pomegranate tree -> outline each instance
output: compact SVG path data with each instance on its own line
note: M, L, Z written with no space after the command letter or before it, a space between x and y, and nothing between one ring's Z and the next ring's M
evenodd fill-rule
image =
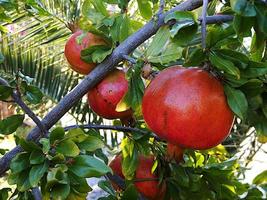
M92 89L88 92L88 102L91 108L95 113L104 118L109 119L114 119L118 118L121 119L130 118L132 115L132 110L130 109L120 112L116 111L116 107L117 105L128 91L128 82L125 77L125 73L123 71L119 70L114 70L98 84Z
M77 31L70 37L65 46L65 56L69 63L71 68L75 71L81 74L87 74L97 65L94 63L88 63L84 62L81 58L81 51L92 46L99 45L103 45L105 44L104 40L100 37L88 32L85 36L82 37L80 42L79 44L79 39L78 37L83 33L81 30Z
M175 66L163 70L146 88L142 103L142 110L145 121L151 130L155 132L160 137L183 148L200 149L207 149L215 146L222 142L229 134L233 123L234 116L227 103L222 84L214 77L204 70L197 68L184 68L180 66Z

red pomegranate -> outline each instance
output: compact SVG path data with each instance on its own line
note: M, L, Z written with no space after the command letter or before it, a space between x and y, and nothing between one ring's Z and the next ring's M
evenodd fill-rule
M166 184L162 183L163 184L159 185L158 177L156 174L152 174L151 171L153 164L154 160L153 156L146 157L142 156L140 156L138 160L138 165L136 170L135 179L136 179L135 184L136 189L144 196L148 199L151 200L156 200L163 199L164 196L166 191ZM121 155L119 155L115 157L115 158L109 165L115 174L123 178L121 163L122 163L122 159ZM117 185L115 183L115 189L118 189ZM147 180L142 180L142 179L146 179ZM114 182L113 185L114 187Z
M130 109L120 112L116 112L116 107L117 105L126 93L128 90L128 83L125 77L125 73L123 71L119 70L114 70L97 85L92 89L88 92L88 102L91 108L95 113L104 118L108 119L112 119L121 118L119 119L130 118L131 115L132 117L132 110Z
M183 157L184 149L177 145L176 145L169 143L167 145L167 159L170 160L175 160L178 164L181 160L182 162Z
M66 59L67 59L73 70L81 74L87 74L97 65L94 63L87 63L82 60L80 56L82 50L91 46L100 45L104 45L105 43L103 39L93 34L88 32L83 38L80 45L77 40L78 35L79 37L82 33L81 29L72 35L67 42L65 46L65 51L64 51Z
M184 68L180 66L175 66L163 70L150 84L146 89L145 92L142 103L142 110L144 119L150 129L156 133L160 137L183 148L200 149L207 149L215 146L222 142L229 134L233 123L234 116L227 103L222 84L207 72L198 68Z

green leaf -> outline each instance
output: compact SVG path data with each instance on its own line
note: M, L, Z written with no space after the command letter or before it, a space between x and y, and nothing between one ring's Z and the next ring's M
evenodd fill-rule
M169 40L170 36L170 31L168 26L163 26L158 30L151 43L148 47L146 52L146 56L149 58L150 57L154 57L158 55L161 51L161 50L167 42Z
M57 184L69 184L69 178L67 173L65 173L65 169L63 169L59 167L55 168L50 169L47 175L47 184L46 186L48 190L50 188Z
M66 199L70 192L70 185L68 184L56 184L58 185L54 186L51 192L52 199L55 200L62 200Z
M36 104L40 103L43 97L43 94L39 88L35 86L29 85L27 85L26 89L25 87L26 91L26 96L27 100L31 103Z
M98 181L98 186L103 190L109 194L113 196L115 196L115 192L110 182L110 181L103 180L99 182Z
M266 170L262 172L256 176L253 180L253 184L254 184L258 185L267 183L267 170Z
M221 70L231 75L235 75L238 80L240 77L240 72L238 68L234 66L233 62L232 62L221 57L217 54L215 52L211 52L209 55L209 58L212 64L213 65L220 70Z
M239 15L235 15L234 18L233 22L233 26L238 36L243 37L250 37L251 35L251 29L254 23L254 18L248 17L244 17Z
M265 39L264 35L260 33L257 33L253 35L251 45L250 53L251 53L250 57L252 61L260 62L262 59L265 47Z
M0 191L0 199L3 200L7 200L9 196L9 194L8 193L12 191L11 188L2 188Z
M20 192L24 192L30 189L31 187L29 179L29 172L30 171L26 170L20 173L19 174L17 178L17 187Z
M44 154L47 154L49 152L50 148L50 143L49 139L45 138L41 138L39 142L40 142L41 145L42 143L42 150Z
M81 56L82 60L83 60L88 63L99 63L103 61L107 56L111 54L113 49L108 46L104 45L94 45L96 46L91 46L88 48L82 50L81 52Z
M136 190L134 185L132 184L130 184L123 193L123 195L121 199L124 200L134 200L138 199L138 194Z
M12 160L10 166L10 170L11 168L12 173L17 173L21 172L26 169L30 167L30 159L29 161L30 154L28 153L22 152L24 153L20 153L15 156Z
M83 9L82 7L83 13L86 13L87 9L90 8L90 4L94 6L95 10L105 16L108 16L109 15L105 5L103 1L101 0L86 0L85 2L84 0Z
M20 146L25 150L23 151L31 152L35 150L40 151L38 150L42 150L41 149L37 144L32 141L28 141L22 138L20 138L19 142Z
M186 59L184 65L185 66L199 66L205 59L205 54L201 48L194 48L193 50Z
M259 28L260 32L266 36L267 36L267 14L266 5L258 4L254 7L256 7L256 11L257 15L256 16L257 20L257 24Z
M104 142L100 139L98 137L89 135L85 140L78 145L80 149L86 150L87 151L94 152L96 150L104 147Z
M161 49L161 50L160 54L156 56L152 56L147 58L149 62L153 63L157 63L166 64L171 62L174 61L178 60L182 55L183 48L178 45L178 44L174 42L170 42L168 45Z
M25 116L23 115L13 115L11 116L6 118L0 121L0 134L2 134L7 135L12 133L16 131L18 127L22 125L23 121Z
M181 45L185 45L192 40L197 31L198 27L198 23L197 25L194 15L191 12L187 11L177 11L167 15L164 20L165 22L166 23L171 20L176 20L176 22L172 27L170 31L171 35L171 36L177 44Z
M0 64L4 62L4 57L1 51L0 52ZM1 95L0 96L1 98L2 93L0 92Z
M82 142L88 137L83 130L79 128L77 128L69 130L65 137L66 138L70 139L71 140L76 143L78 143Z
M74 158L74 164L70 166L69 165L69 170L75 174L76 175L80 177L88 178L93 177L99 177L109 172L112 172L110 168L101 161L98 159L91 156L85 155L80 155Z
M29 180L31 187L35 187L38 186L39 183L44 174L47 172L48 168L48 162L44 162L43 164L33 166L30 171L29 176Z
M31 152L30 159L30 164L40 164L44 162L45 158L45 156L42 151L39 150L35 150Z
M265 63L256 62L250 61L247 68L245 70L241 71L241 76L247 78L257 78L257 77L265 75L267 72L267 62Z
M138 6L140 13L143 18L148 20L151 19L153 13L152 12L152 8L150 2L147 0L137 0L138 4Z
M141 108L142 98L144 93L144 89L145 87L142 79L140 75L141 73L141 67L143 63L138 63L131 69L129 69L127 73L129 77L128 76L129 82L128 90L127 92L120 102L118 103L116 107L116 111L120 112L125 110L129 108L130 107L132 108L137 116L140 116L141 114Z
M224 88L227 97L227 101L229 105L232 110L237 116L243 120L245 119L247 114L248 104L247 100L243 92L239 90L233 88L229 86L225 85Z
M239 88L247 95L245 96L251 97L256 96L262 93L263 91L263 82L261 80L257 79L251 79L248 81L242 86Z
M119 42L123 42L127 37L128 39L128 37L130 33L130 21L127 15L125 13L122 17L121 25L120 27L119 38Z
M232 9L238 14L240 15L249 17L256 16L256 10L254 5L251 1L243 0L230 0Z
M49 136L50 142L50 143L52 146L55 142L56 141L60 140L64 138L65 132L63 128L62 127L58 127L54 129L53 129Z
M68 139L69 140L64 140L58 143L56 147L56 151L59 153L61 153L66 156L73 157L77 156L78 154L79 156L80 151L78 147L73 141Z

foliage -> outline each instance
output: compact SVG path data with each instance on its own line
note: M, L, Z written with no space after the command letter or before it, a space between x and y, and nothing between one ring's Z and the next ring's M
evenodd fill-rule
M259 142L266 142L267 130L267 16L266 2L259 0L233 0L222 2L214 0L209 4L208 14L230 14L234 16L233 21L207 25L206 49L201 47L201 33L198 10L188 11L176 11L167 14L164 20L165 25L161 27L153 37L145 42L132 53L131 57L135 62L121 61L117 67L127 69L127 79L129 83L129 90L117 106L117 112L129 107L134 110L135 121L132 125L147 132L126 132L118 147L114 141L112 146L120 149L122 156L122 171L125 178L126 188L117 192L107 180L99 182L99 187L107 192L107 196L99 199L137 199L139 195L134 186L136 169L138 164L138 156L154 154L155 160L152 171L158 174L160 182L166 184L167 191L165 199L262 199L267 190L266 182L267 171L260 173L253 179L253 185L244 184L238 175L246 170L239 163L235 155L239 147L252 129ZM62 53L68 36L78 28L95 34L103 38L107 44L85 48L81 53L81 59L86 62L100 63L112 54L113 50L151 19L156 24L158 19L159 0L83 0L59 0L55 1L31 0L27 1L5 0L0 2L0 29L1 33L0 74L9 80L10 86L0 85L0 101L9 101L14 91L19 93L23 101L35 108L44 103L47 97L56 104L73 88L78 84L82 77L69 70ZM166 159L166 141L162 141L149 130L142 118L141 105L145 88L150 81L142 78L142 67L147 64L151 65L154 74L170 66L179 64L188 67L201 67L222 82L228 104L236 117L231 134L223 144L232 144L236 148L225 148L220 145L212 149L204 151L186 150L182 162L178 163ZM16 189L4 188L0 189L0 199L14 198L19 199L33 199L31 189L40 187L43 199L84 199L92 189L87 185L86 178L103 176L112 172L108 165L108 159L101 148L110 148L106 143L106 136L93 129L86 131L79 129L73 129L65 132L63 127L54 127L47 138L43 138L36 144L23 138L16 138L24 151L16 155L10 165L10 173L8 173L8 183ZM70 112L81 122L103 123L102 119L92 112L81 99ZM0 121L0 139L14 133L23 123L24 115L17 114ZM165 9L171 9L177 1L166 1ZM20 26L15 33L9 33L10 24ZM1 154L5 154L6 149L0 149ZM123 122L113 121L114 125Z

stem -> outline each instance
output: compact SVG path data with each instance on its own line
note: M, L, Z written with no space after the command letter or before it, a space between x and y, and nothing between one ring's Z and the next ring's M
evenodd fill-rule
M206 31L207 15L208 0L203 0L202 16L201 26L202 40L202 48L205 49L206 49L206 35L207 35Z
M47 136L48 132L45 127L41 122L39 119L32 111L22 100L20 95L18 91L13 91L11 95L13 99L22 109L36 124L40 129L43 134L39 136ZM7 86L9 86L9 83L4 79L0 77L0 84Z

